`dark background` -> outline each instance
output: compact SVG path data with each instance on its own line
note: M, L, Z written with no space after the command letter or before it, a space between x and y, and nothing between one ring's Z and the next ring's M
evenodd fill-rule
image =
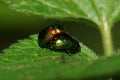
M41 29L49 25L59 23L57 24L61 24L64 28L65 26L66 31L70 33L72 35L77 39L82 42L86 45L92 49L96 52L100 54L103 54L103 50L101 36L99 30L97 29L95 24L88 24L88 21L82 20L80 19L75 21L67 19L65 20L46 19L39 16L31 15L26 14L17 12L8 7L9 6L0 1L0 51L1 53L3 49L7 48L13 43L17 42L17 40L27 38L30 36L28 35L37 34L38 34ZM119 38L120 30L119 32L120 28L119 26L120 24L118 21L114 26L115 26L112 30L113 41L114 47L117 50L120 46L120 36Z

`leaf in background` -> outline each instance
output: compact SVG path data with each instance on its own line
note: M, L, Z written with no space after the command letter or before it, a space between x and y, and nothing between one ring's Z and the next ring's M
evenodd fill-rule
M38 35L34 35L33 37L32 35L30 39L28 39L20 40L18 43L14 44L9 48L5 50L4 49L4 53L0 55L0 75L1 75L0 79L4 80L9 79L18 80L19 78L23 80L27 78L32 78L34 80L37 78L43 79L47 78L55 78L61 76L61 78L65 78L65 76L70 76L71 74L72 66L73 66L79 63L84 63L97 59L97 55L96 54L81 43L81 52L78 53L74 55L68 55L65 53L50 51L52 50L40 48L37 43L37 39ZM60 58L64 55L65 59ZM78 68L82 66L81 65L77 65ZM77 75L73 75L74 78ZM77 71L73 72L76 73L77 73ZM82 69L81 67L80 72ZM69 71L66 71L67 69ZM65 60L65 64L64 62ZM66 70L64 70L65 68ZM63 75L64 73L65 75Z
M120 0L115 1L111 0L56 0L58 1L54 0L2 0L4 1L10 5L10 6L18 11L26 13L32 13L30 14L40 15L45 17L54 18L82 18L90 20L97 24L99 27L103 27L103 26L107 25L111 27L116 20L120 19L119 15L120 11L120 4L119 6Z

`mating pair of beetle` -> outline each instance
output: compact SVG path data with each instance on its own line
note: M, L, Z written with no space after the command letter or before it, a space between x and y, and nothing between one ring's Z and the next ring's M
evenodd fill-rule
M47 48L51 50L61 52L65 52L69 54L74 54L80 51L81 48L78 41L76 40L75 39L75 38L71 36L66 32L65 32L64 28L57 24L53 24L55 25L51 25L42 30L39 34L38 38L38 42L39 46L43 48Z

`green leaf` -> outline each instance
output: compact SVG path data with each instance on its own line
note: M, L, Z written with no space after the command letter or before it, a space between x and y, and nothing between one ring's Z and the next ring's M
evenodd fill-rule
M115 55L110 57L104 58L100 58L98 59L97 55L91 50L89 49L81 43L80 42L81 48L81 52L78 53L74 55L68 55L65 53L50 51L52 50L40 48L37 43L37 39L38 35L32 35L30 39L26 39L18 41L19 42L12 45L8 49L4 50L4 53L0 55L0 75L1 75L0 79L3 80L7 80L11 79L16 80L27 80L25 79L31 80L42 79L40 80L49 79L70 79L68 78L75 79L88 79L92 78L101 77L101 78L110 76L116 74L120 72L120 68L118 65L120 62L120 55ZM64 58L63 56L64 54Z
M1 75L0 79L4 80L8 79L7 80L11 78L11 79L16 80L21 79L23 80L27 78L29 79L35 80L37 78L43 79L48 78L46 79L52 78L50 79L55 78L61 76L61 78L63 78L67 77L71 75L71 71L72 67L73 66L79 63L86 63L86 62L94 60L98 58L96 54L91 50L89 49L81 43L80 42L81 48L81 52L78 53L74 55L68 55L65 53L50 51L52 50L41 48L39 47L37 41L38 35L34 35L33 37L32 35L30 39L26 39L18 41L18 43L16 43L10 46L11 47L3 51L4 53L0 55L0 75ZM63 70L64 68L68 70L67 72ZM79 68L82 65L78 65ZM73 75L74 78L77 75ZM76 73L77 73L77 71L73 72ZM66 75L63 75L64 74Z
M56 0L58 1L54 0L2 0L4 1L10 5L10 6L18 11L26 13L30 13L32 14L39 15L50 18L60 18L58 19L67 18L82 18L90 20L97 24L99 27L103 27L103 26L107 25L111 27L116 20L120 19L119 15L120 11L119 8L120 10L120 4L119 6L120 0L115 1L111 0Z

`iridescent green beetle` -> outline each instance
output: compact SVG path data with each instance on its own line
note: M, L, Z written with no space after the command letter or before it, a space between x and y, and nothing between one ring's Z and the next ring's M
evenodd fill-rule
M43 48L47 48L54 51L64 52L72 54L79 52L81 49L81 48L77 40L74 39L74 38L64 31L64 30L60 25L56 24L55 25L51 25L44 29L40 32L38 38L38 42L39 46Z

